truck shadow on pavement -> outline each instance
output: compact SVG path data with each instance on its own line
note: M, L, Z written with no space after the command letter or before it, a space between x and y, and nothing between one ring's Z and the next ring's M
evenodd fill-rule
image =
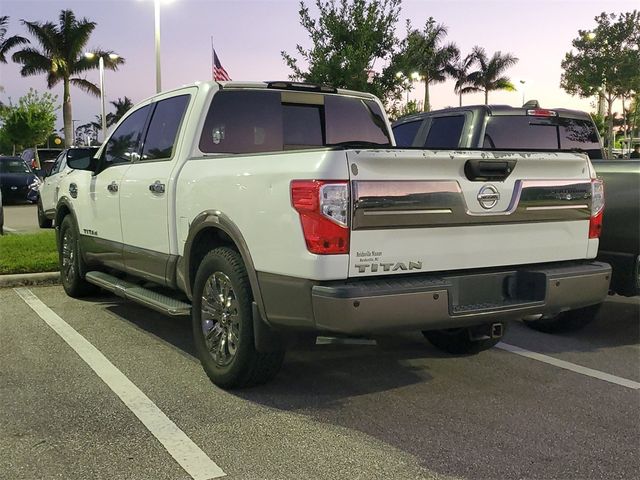
M582 352L595 351L614 347L638 345L640 341L640 304L632 300L625 302L618 301L615 297L610 297L601 308L596 318L584 328L577 331L563 333L547 334L531 330L522 324L515 323L506 338L504 342L545 353Z
M440 358L447 356L432 348L419 334L379 338L377 345L330 344L326 345L293 345L287 352L283 367L277 377L269 384L232 392L250 400L253 392L267 395L271 392L284 391L289 400L300 399L301 404L308 405L311 398L316 405L333 403L343 398L387 390L431 380L431 376L423 366L418 367L407 364L413 359ZM103 307L114 315L174 347L180 353L199 363L193 344L190 319L186 317L168 317L132 303L109 298L109 303ZM105 298L96 298L91 300L105 302Z

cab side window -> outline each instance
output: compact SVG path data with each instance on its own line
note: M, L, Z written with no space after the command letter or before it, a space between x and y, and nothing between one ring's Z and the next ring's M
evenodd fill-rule
M410 147L413 143L419 129L422 123L422 120L417 120L415 121L407 122L393 127L393 131L397 147Z
M424 147L432 149L436 148L449 149L455 149L459 147L460 142L465 121L465 115L452 115L454 116L435 117L432 119L428 134L425 142Z
M172 157L176 138L189 101L189 95L182 95L159 101L156 104L143 147L142 156L142 160L147 160L168 159Z
M134 112L123 121L115 131L108 141L105 148L105 154L103 157L104 167L117 164L130 162L139 159L139 148L142 135L151 106L147 105Z

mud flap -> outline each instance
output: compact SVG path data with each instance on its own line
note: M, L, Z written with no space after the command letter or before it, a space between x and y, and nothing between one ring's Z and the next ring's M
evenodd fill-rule
M270 353L280 351L285 349L286 343L280 333L272 329L262 318L258 308L256 302L252 302L252 311L254 340L254 345L257 352L262 353Z

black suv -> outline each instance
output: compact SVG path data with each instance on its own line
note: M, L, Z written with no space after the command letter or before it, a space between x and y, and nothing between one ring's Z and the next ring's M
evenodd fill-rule
M430 149L481 149L502 150L568 151L587 153L591 159L600 159L604 158L599 135L590 116L585 112L566 109L542 109L536 101L527 102L523 107L514 107L503 105L480 105L450 108L411 115L402 118L391 125L398 147L416 147Z

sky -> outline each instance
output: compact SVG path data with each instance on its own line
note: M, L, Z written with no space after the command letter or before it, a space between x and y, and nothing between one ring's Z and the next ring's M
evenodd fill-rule
M423 26L429 16L448 27L447 40L457 43L463 55L469 53L474 45L483 46L490 55L495 51L510 52L520 60L508 73L513 83L522 88L516 92L491 92L488 102L518 106L523 100L537 99L543 107L563 107L594 111L593 100L567 95L560 87L561 63L579 29L588 30L595 27L594 17L603 11L619 13L640 8L638 1L606 0L403 0L396 33L401 39L405 34L405 21L409 18L414 26ZM285 80L290 73L281 56L281 50L294 54L296 45L311 46L306 30L300 25L298 0L161 0L161 66L163 90L211 78L211 38L223 65L233 80ZM153 0L0 0L0 15L10 17L8 35L29 36L20 20L57 22L61 9L72 9L78 18L85 17L97 23L87 50L101 48L115 51L127 61L117 71L105 71L105 92L107 102L128 96L136 103L155 93L154 9ZM47 90L44 75L21 77L18 66L9 59L9 64L0 64L0 102L15 102L32 87L42 92ZM83 123L93 121L100 112L99 99L72 87L73 119ZM458 98L453 92L453 81L430 86L432 109L458 105ZM484 103L482 93L463 96L463 105ZM425 88L417 82L409 98L422 100ZM87 72L86 78L98 84L98 70ZM62 84L51 90L62 99ZM314 12L315 0L305 0ZM62 126L62 110L58 114L58 127ZM107 104L107 113L113 109Z

